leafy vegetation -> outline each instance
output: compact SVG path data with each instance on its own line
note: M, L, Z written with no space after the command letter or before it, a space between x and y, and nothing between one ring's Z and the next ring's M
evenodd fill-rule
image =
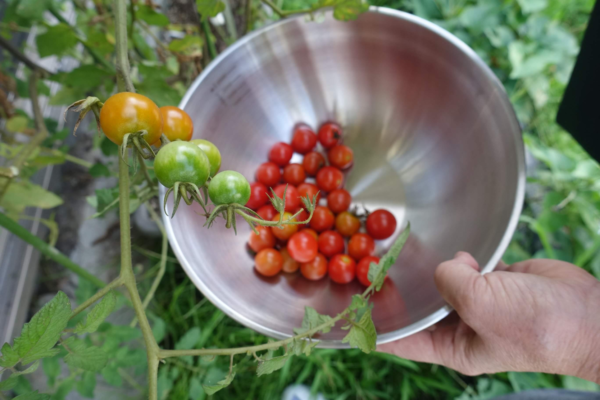
M504 258L509 263L532 257L550 257L572 262L600 277L600 168L555 122L555 115L576 56L594 0L373 0L371 4L410 11L447 29L471 46L503 82L524 129L525 141L531 157L526 205L518 230ZM277 398L288 384L302 383L332 399L412 399L433 398L482 399L531 388L563 387L584 390L600 390L599 386L576 378L532 373L507 373L471 378L441 367L420 364L375 352L366 355L360 350L310 349L309 341L298 341L286 352L269 350L259 363L251 357L242 358L232 370L230 360L215 356L167 358L158 375L158 398L203 399L212 394L215 399ZM25 376L41 366L47 377L48 391L57 400L74 390L86 397L93 397L98 378L115 387L128 385L143 391L132 377L144 375L148 367L145 352L138 347L142 336L137 329L103 322L113 309L128 306L122 298L108 294L86 315L72 317L66 296L60 294L26 325L19 340L1 348L0 368L12 368L20 361L30 366L0 383L0 394L12 389L20 399L45 399L49 396L33 393ZM113 57L116 42L110 1L96 0L90 9L80 1L10 0L0 27L2 37L37 26L36 42L39 56L72 56L81 62L75 70L48 75L40 68L26 69L25 80L10 74L10 58L4 58L2 69L2 94L33 98L50 94L48 82L62 83L62 88L50 98L50 105L67 105L92 94L104 102L115 89ZM137 91L150 97L159 105L176 105L197 73L216 53L217 30L208 20L225 9L220 1L197 0L200 25L174 24L150 2L137 1L132 7L135 17L128 19L132 76ZM139 283L142 292L155 294L148 310L154 339L161 347L182 350L197 348L226 348L269 344L269 340L229 319L202 296L177 265L176 260L161 249L135 247L154 264L144 275L165 273L158 291L150 278ZM69 132L48 119L42 145L20 162L18 179L8 167L0 170L0 204L8 216L16 219L26 207L56 208L63 200L27 179L46 165L67 162L78 162L96 177L116 174L116 163L90 165L68 155L63 142ZM354 19L366 6L358 0L283 0L266 12L259 1L253 1L247 9L233 11L251 16L250 29L291 13L332 6L338 19ZM0 104L4 125L0 155L18 162L24 146L15 141L16 134L34 135L40 123L4 101ZM349 331L348 341L363 350L373 351L369 312L358 298L351 307L354 321L364 329ZM97 208L96 218L118 206L119 190L103 189L87 200ZM100 284L82 279L76 295L78 304L84 305ZM297 335L326 323L328 319L309 310ZM144 189L130 194L131 212L146 202L155 193ZM116 160L118 148L106 139L98 139L95 145ZM88 335L83 339L69 338L55 348L63 328ZM76 22L70 23L61 17L60 9L69 6L76 8ZM157 38L168 29L181 33L165 45ZM63 359L73 373L66 377L58 375ZM47 22L44 12L52 13L59 22ZM224 42L231 43L237 37L229 35Z

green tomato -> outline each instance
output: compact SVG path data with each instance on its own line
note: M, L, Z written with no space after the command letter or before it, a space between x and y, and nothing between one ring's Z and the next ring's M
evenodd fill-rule
M250 198L251 190L249 183L243 175L235 171L224 171L217 174L211 181L208 188L208 193L211 201L216 205L236 203L244 206Z
M161 148L155 158L154 165L154 171L160 183L169 188L173 187L176 182L188 183L192 183L199 187L205 184L209 176L210 170L210 163L205 153L197 146L188 142L178 141L174 141Z
M195 139L190 142L195 144L203 151L204 151L208 158L210 163L210 176L213 177L217 174L220 168L221 164L221 155L219 150L213 143L203 139Z

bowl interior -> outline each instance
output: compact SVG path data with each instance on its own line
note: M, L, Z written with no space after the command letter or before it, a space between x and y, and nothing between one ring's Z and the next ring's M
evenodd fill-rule
M485 270L492 269L508 243L518 217L523 195L523 146L517 121L501 86L492 73L468 47L447 32L416 17L398 11L373 10L352 22L336 22L328 13L321 22L311 22L302 17L281 22L250 35L226 51L192 86L181 105L194 119L194 138L204 138L217 144L223 156L222 170L238 170L252 182L257 166L266 160L268 149L277 141L289 142L294 125L303 121L316 129L325 121L338 121L344 128L344 142L354 150L355 162L344 183L355 203L373 210L382 207L393 212L402 228L410 220L413 232L382 291L374 296L373 317L381 342L399 338L436 322L448 313L433 281L434 267L460 250L471 252ZM363 290L358 283L340 286L329 281L310 282L295 274L266 279L256 274L246 244L251 229L239 217L237 237L220 223L206 231L198 206L180 207L174 219L165 219L171 243L187 274L210 300L239 322L273 337L286 337L301 323L305 306L314 307L318 312L333 315L346 308L352 295ZM338 329L324 336L327 345L338 346L345 332ZM395 236L376 245L381 255L400 232L399 228Z

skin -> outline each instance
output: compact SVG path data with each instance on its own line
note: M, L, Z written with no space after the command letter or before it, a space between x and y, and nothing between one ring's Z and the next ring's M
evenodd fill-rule
M211 177L215 176L218 172L221 166L221 155L219 149L212 143L206 140L202 139L195 139L190 142L196 144L207 156L211 166L210 173Z
M102 130L109 139L118 145L122 144L124 135L128 133L134 133L143 130L148 131L144 138L148 143L154 143L158 141L162 133L162 120L160 111L157 105L145 96L134 93L126 92L122 92L111 96L104 104L100 112L100 125Z
M162 147L155 158L154 165L156 175L160 183L167 187L172 187L177 182L184 182L193 183L200 187L207 181L210 168L209 161L205 154L196 146L187 142L177 141L168 144Z
M495 271L484 275L478 274L479 267L472 255L460 252L451 260L439 265L435 273L435 281L439 291L456 312L434 327L398 341L378 346L378 351L387 352L404 358L447 366L467 375L508 371L532 371L575 376L600 383L600 315L597 311L600 300L600 282L587 272L569 263L553 260L534 259L508 266L501 263Z

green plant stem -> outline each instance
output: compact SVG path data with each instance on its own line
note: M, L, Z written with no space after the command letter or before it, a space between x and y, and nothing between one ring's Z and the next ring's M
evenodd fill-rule
M94 303L99 300L112 290L118 287L123 285L123 280L121 276L119 276L83 303L76 308L71 314L71 318L73 318Z
M70 27L74 33L78 41L83 45L86 50L92 57L96 63L100 64L106 68L110 71L114 71L114 67L109 62L96 52L96 51L93 47L89 46L78 29L70 24L54 7L50 7L49 10L52 15L60 22Z
M120 91L136 92L130 77L130 68L128 56L127 35L127 9L126 2L122 0L114 0L113 6L115 17L115 35L116 57L116 63L117 83Z
M270 0L261 0L261 1L272 9L276 14L282 18L295 14L301 14L310 13L315 11L319 9L317 8L309 8L297 10L283 10L280 8Z
M243 34L245 35L246 34L251 30L252 26L252 0L246 0L245 9L245 25Z
M209 22L206 18L201 23L202 28L205 38L207 45L210 58L213 60L217 57L218 54L216 49L215 44L211 38L211 34Z
M4 213L0 213L0 225L18 237L31 245L41 253L54 261L62 265L82 278L85 279L99 288L106 286L105 282L93 275L83 268L72 261L66 256L55 248L30 232L15 221L10 218Z
M129 383L129 385L141 393L144 393L145 389L138 383L135 380L127 371L122 368L118 368L118 371L121 377Z
M0 46L4 48L12 54L13 56L26 65L33 71L40 71L44 77L52 75L52 73L34 62L30 59L24 54L8 40L0 35ZM29 32L29 30L26 31Z
M149 186L150 187L154 189L155 185L152 179L149 174L145 161L141 154L137 150L136 153L140 164L140 168Z
M293 341L311 336L323 329L334 326L335 324L346 316L347 311L344 311L336 316L336 317L310 330L298 335L282 340L254 346L224 349L202 349L180 350L159 350L159 358L164 359L172 357L191 356L202 356L211 355L218 356L242 354L255 352L279 348L292 342Z
M600 235L597 235L595 238L593 243L580 254L575 258L574 264L580 267L582 267L590 261L590 260L596 253L600 248Z

